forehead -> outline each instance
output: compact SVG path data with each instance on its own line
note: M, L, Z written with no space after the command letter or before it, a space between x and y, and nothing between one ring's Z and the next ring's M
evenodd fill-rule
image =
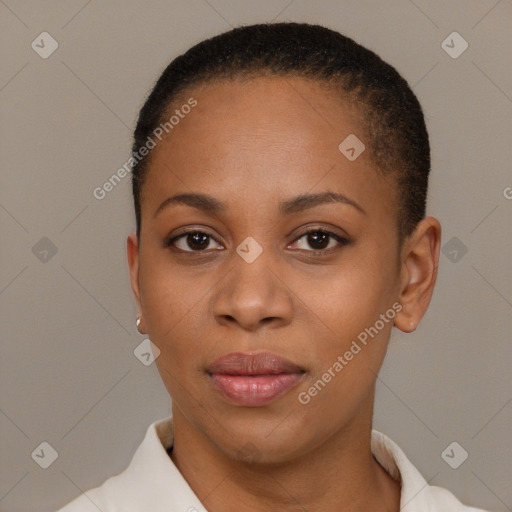
M335 141L348 130L356 131L363 139L362 116L359 105L347 96L342 97L334 86L311 79L286 76L261 76L244 79L239 77L221 80L199 86L181 95L183 103L191 95L198 101L198 105L194 110L194 114L186 123L182 123L173 133L192 136L201 134L209 138L216 138L230 141L230 145L251 137L255 143L268 141L271 137L277 142L285 140L292 142L299 140L318 146L323 142L330 144L332 137ZM171 109L179 108L181 101L174 103ZM217 129L212 132L213 124Z
M201 191L217 195L227 202L232 198L253 195L266 198L335 189L359 202L370 200L376 186L383 192L384 180L372 164L369 152L370 143L364 132L360 108L353 102L343 98L333 88L314 80L288 77L261 77L244 81L233 79L203 85L187 90L172 104L170 115L191 97L198 103L188 114L182 116L179 122L152 151L146 184L152 194L160 198L171 190L180 192ZM359 140L366 148L356 159L351 160L338 148L344 140ZM360 152L362 145L354 149Z

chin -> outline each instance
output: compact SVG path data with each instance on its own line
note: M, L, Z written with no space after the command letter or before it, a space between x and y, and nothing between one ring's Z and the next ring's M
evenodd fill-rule
M311 444L311 450L314 441L301 438L297 433L305 430L290 425L286 420L286 415L280 415L279 418L265 419L261 421L253 419L249 422L239 422L235 425L228 425L224 417L224 427L221 431L214 432L210 430L207 434L219 451L223 452L227 458L243 463L269 465L278 465L288 463L308 451L308 445Z

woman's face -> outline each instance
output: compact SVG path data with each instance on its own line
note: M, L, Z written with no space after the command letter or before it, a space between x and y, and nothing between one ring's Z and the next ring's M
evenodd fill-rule
M400 287L399 251L396 226L396 203L392 181L382 178L369 160L369 145L356 108L345 103L318 83L301 79L272 77L243 82L229 81L189 90L198 103L153 150L141 200L142 223L138 252L134 236L127 247L132 254L132 283L142 318L142 326L161 353L155 362L173 402L173 412L230 457L241 456L248 445L265 461L284 461L308 452L343 430L354 434L371 423L375 380L385 355ZM357 156L362 146L337 147L352 133L368 148ZM327 193L338 194L341 201L309 200L296 198ZM172 201L173 195L203 194L209 199ZM257 357L269 352L292 363L286 364L269 355Z

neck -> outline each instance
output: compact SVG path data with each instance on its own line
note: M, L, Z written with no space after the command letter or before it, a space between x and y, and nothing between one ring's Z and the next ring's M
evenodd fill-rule
M262 464L245 462L228 457L190 424L177 408L173 407L174 445L171 458L191 487L209 512L232 512L242 510L249 512L260 512L269 510L318 512L330 509L348 512L359 512L371 510L378 512L397 512L400 506L400 484L392 479L371 455L371 406L370 414L337 432L328 440L297 458L282 463Z

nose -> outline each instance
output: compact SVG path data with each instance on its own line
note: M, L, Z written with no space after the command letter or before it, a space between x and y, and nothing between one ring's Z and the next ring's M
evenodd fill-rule
M285 326L291 322L293 314L293 307L292 292L273 268L277 265L270 265L270 257L267 257L264 251L252 264L245 261L235 253L228 274L219 283L217 287L213 305L213 312L216 320L219 324L236 326L248 331Z

